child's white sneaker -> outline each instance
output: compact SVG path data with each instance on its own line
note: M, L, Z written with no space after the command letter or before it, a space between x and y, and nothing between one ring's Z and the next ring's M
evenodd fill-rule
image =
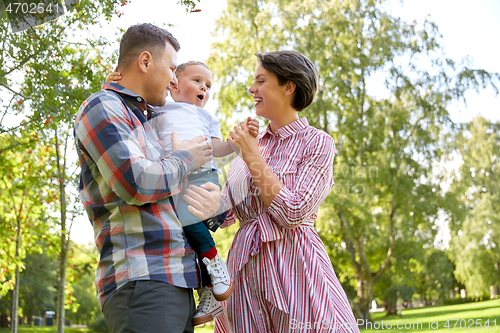
M197 290L198 291L199 301L195 314L192 321L194 326L202 325L213 320L223 312L223 309L221 305L215 298L212 292L208 287L204 287Z
M230 297L234 290L234 285L231 281L225 262L217 255L211 260L206 257L202 259L206 266L212 282L212 291L214 296L216 300L220 301L224 301Z

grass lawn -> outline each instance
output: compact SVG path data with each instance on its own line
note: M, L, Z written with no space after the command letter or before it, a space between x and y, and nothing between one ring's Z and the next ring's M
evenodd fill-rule
M361 330L362 333L378 333L382 331L403 332L417 332L421 333L432 332L445 333L443 332L478 333L500 333L500 299L456 305L440 306L403 310L402 317L394 316L386 317L384 312L372 314L373 325L372 329ZM213 325L195 329L195 333L209 333L213 332ZM483 327L486 323L488 319L489 328L480 327L479 322ZM410 329L404 329L405 322L408 327L415 327ZM301 330L297 329L296 332L308 332L305 329ZM448 322L449 328L443 326ZM431 328L429 328L429 320L431 323ZM388 325L393 328L387 328ZM496 321L496 330L495 327L495 319ZM397 327L398 323L400 328Z
M374 333L383 330L391 330L395 332L417 332L421 333L430 332L437 332L441 333L446 332L475 333L500 332L500 299L495 299L481 302L456 305L440 306L404 310L401 317L395 316L385 317L385 312L372 314L373 325L372 329L361 330L364 333ZM483 327L488 323L490 327ZM405 323L409 329L404 328ZM388 325L393 328L387 328Z
M386 317L384 312L372 314L373 325L372 329L360 330L364 333L377 333L381 331L404 332L417 332L421 333L434 332L442 333L446 332L475 333L500 333L500 299L456 305L440 306L404 310L402 317L392 316ZM25 327L21 326L18 330L19 333L33 333L37 332L56 333L56 327ZM212 333L214 329L212 324L203 327L195 328L195 333ZM66 328L64 333L89 333L90 331L86 329ZM10 329L0 329L0 333L8 333ZM304 329L300 330L298 328L295 332L308 332ZM483 326L487 323L489 324L489 328ZM405 322L408 329L405 329ZM447 323L449 327L444 327Z
M37 332L44 333L54 333L57 331L56 326L31 326L33 327L25 326L18 326L18 333L39 333ZM74 328L66 327L65 329L65 333L87 333L91 331L87 329L78 328ZM10 329L8 328L0 328L0 333L10 333Z

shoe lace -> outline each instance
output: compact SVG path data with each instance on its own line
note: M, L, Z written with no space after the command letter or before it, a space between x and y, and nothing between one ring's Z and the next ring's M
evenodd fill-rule
M208 311L211 303L211 293L210 289L206 288L205 287L201 293L199 300L199 308L205 309L205 311Z
M212 278L212 284L218 283L223 281L224 276L222 268L218 262L218 260L211 261L206 258L204 258L204 262L206 266L208 271Z

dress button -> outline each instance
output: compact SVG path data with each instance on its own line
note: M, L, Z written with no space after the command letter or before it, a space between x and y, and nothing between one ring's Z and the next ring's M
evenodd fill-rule
M137 101L141 102L143 100L141 99L143 98L139 97L138 96Z
M148 115L148 111L146 109L144 112L145 117L146 116Z

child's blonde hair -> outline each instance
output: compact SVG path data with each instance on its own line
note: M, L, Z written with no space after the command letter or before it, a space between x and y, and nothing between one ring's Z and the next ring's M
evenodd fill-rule
M176 77L178 78L180 77L182 72L188 67L194 65L199 65L203 66L209 70L210 72L210 68L204 63L200 61L190 61L181 64L177 66L175 73Z

